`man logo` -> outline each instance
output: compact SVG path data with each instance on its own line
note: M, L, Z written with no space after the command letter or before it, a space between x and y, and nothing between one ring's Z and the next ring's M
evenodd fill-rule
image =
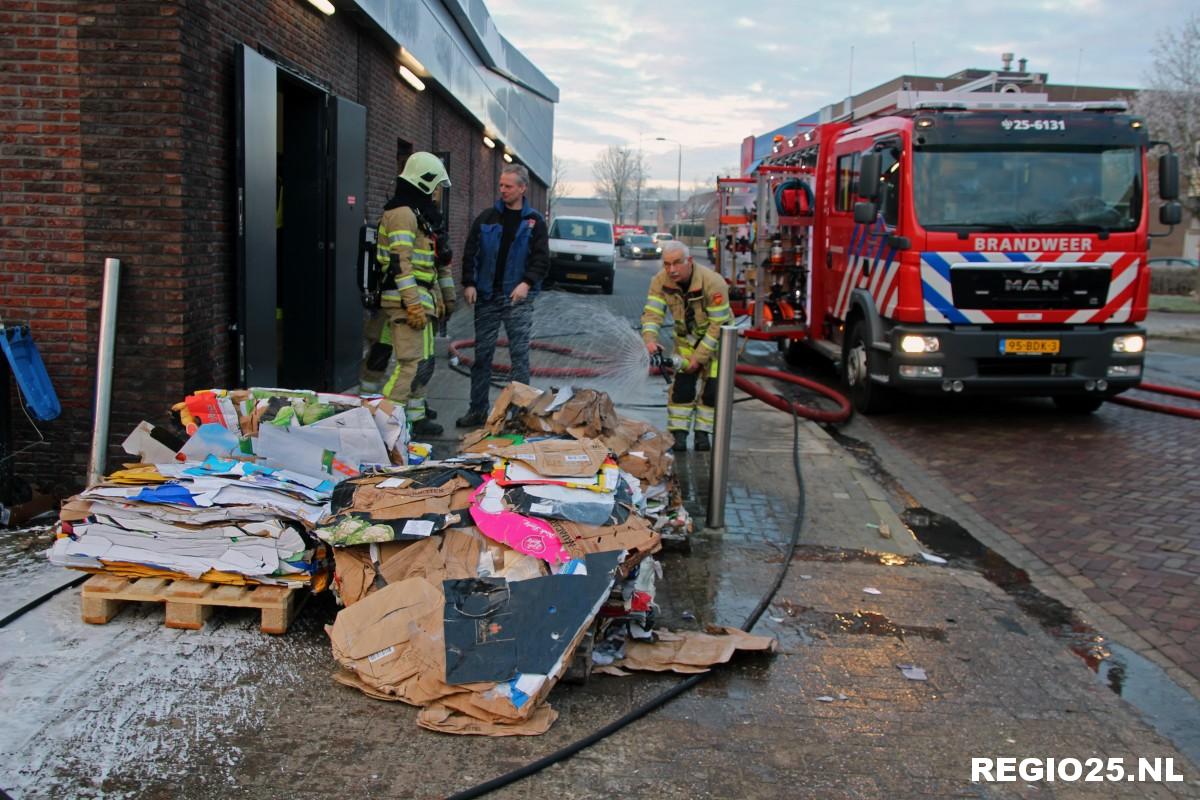
M1005 292L1049 292L1058 291L1060 283L1059 279L1042 278L1040 279L1005 279Z

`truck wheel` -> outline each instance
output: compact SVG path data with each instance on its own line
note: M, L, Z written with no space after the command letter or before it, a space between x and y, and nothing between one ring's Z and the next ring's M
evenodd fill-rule
M1098 410L1106 400L1105 396L1085 395L1057 395L1052 398L1056 406L1063 412L1073 414L1089 414Z
M860 320L851 328L843 361L843 377L849 389L850 398L855 410L865 415L884 413L892 407L894 397L890 388L872 381L870 377L870 368L873 362L877 362L879 356L871 351L868 341L866 321Z

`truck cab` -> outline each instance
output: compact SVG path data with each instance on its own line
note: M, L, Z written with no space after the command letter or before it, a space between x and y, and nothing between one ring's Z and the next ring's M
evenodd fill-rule
M1142 121L1110 104L1025 102L1007 107L968 108L956 103L917 104L909 113L821 126L816 170L817 210L809 301L810 337L836 347L856 407L864 413L884 409L893 391L1049 395L1065 410L1088 411L1141 381L1145 333L1137 323L1145 317L1149 283L1146 265L1149 207L1146 179L1148 138ZM1160 159L1164 200L1178 190L1172 155ZM1177 222L1179 207L1167 204L1160 222Z

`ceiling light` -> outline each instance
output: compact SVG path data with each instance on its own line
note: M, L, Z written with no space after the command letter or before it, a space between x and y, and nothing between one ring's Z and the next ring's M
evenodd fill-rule
M411 51L401 46L400 51L400 58L416 73L423 73L427 74L427 71L419 60L413 55Z
M511 155L507 152L503 154L503 160L508 163L512 163L513 159Z
M483 137L483 143L490 149L494 149L496 145L495 141L491 138L485 134Z
M397 69L400 77L414 89L419 92L425 90L425 85L423 81L406 66L402 65Z
M308 0L309 3L326 15L331 15L335 12L335 8L330 0Z

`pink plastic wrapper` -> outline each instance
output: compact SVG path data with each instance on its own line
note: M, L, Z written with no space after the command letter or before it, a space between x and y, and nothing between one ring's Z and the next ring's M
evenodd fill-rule
M529 517L507 510L491 513L482 507L489 487L493 482L489 476L471 496L470 513L476 525L485 535L522 553L544 560L553 565L567 562L571 559L558 537L548 524L539 519ZM499 505L498 497L494 503Z

